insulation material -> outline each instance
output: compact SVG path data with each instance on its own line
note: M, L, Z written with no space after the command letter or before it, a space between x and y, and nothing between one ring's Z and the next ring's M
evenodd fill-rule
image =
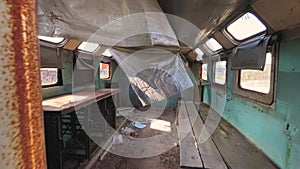
M63 59L62 50L59 48L53 48L42 46L40 46L40 51L41 63L41 67L44 68L63 68Z
M270 38L270 36L266 37L262 37L257 40L247 43L239 45L238 47L234 49L233 53L232 62L232 68L233 70L240 69L246 69L263 70L265 65L266 59L267 46L269 42Z
M80 0L38 0L39 35L50 36L60 36L68 38L97 43L108 46L124 46L128 47L139 46L167 45L168 46L179 46L175 35L165 15L162 11L156 0L108 0L91 0L87 2Z
M189 76L187 72L179 54L175 54L161 49L156 49L153 48L136 51L126 52L114 49L111 50L113 56L127 76L130 82L132 89L138 97L139 100L143 106L149 105L153 103L161 101L171 96L178 95L182 93L183 91L193 87L193 83Z

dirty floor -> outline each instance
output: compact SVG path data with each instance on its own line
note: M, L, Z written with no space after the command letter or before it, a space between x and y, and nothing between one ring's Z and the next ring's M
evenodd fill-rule
M137 138L131 138L123 134L122 133L123 144L114 144L110 150L107 154L102 160L98 160L92 169L153 169L151 168L160 169L179 169L180 160L179 153L178 139L176 127L175 123L176 119L176 113L171 109L166 110L156 109L151 110L143 111L135 111L129 114L121 115L128 119L128 123L124 125L133 129L137 132ZM135 127L130 123L133 121L138 121L143 123L147 125L146 128L140 129Z

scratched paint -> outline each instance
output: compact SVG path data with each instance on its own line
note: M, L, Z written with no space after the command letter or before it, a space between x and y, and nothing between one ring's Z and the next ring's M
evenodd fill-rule
M11 169L23 168L28 169L41 169L46 168L43 117L41 102L41 90L39 68L39 60L37 35L36 1L18 0L20 1L7 0L5 1L0 1L0 34L1 38L0 43L0 106L0 156L1 154L0 168Z

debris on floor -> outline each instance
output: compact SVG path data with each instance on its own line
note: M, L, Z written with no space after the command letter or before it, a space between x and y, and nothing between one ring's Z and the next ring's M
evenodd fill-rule
M131 123L131 125L139 129L144 129L147 125L141 123L136 121L135 121Z
M130 136L132 138L136 138L137 136L137 132L133 129L129 127L126 127L121 129L121 133L125 135L126 136Z
M124 140L123 142L123 138L122 135L118 134L116 135L114 135L113 140L113 144L123 144Z
M169 110L162 110L144 113L136 111L126 117L128 122L120 133L123 137L123 144L113 144L106 156L101 160L98 161L91 169L144 169L152 168L159 169L179 169L180 165L178 141L178 137L175 122L175 112L171 109ZM130 137L130 133L135 135L135 138Z

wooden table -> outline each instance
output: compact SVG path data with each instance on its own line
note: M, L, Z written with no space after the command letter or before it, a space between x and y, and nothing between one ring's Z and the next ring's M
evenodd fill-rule
M75 111L87 107L93 103L97 103L99 104L99 108L104 107L110 107L108 110L108 123L113 123L115 120L115 110L112 98L112 96L117 94L119 91L119 89L91 89L82 91L63 95L43 100L42 104L44 112L45 134L46 143L47 161L48 169L63 169L63 152L65 145L63 138L63 133L62 129L63 123L63 116L70 115L72 117L70 122L72 127L72 130L76 129L76 125L74 128L74 119L76 119ZM91 154L88 151L87 155Z

